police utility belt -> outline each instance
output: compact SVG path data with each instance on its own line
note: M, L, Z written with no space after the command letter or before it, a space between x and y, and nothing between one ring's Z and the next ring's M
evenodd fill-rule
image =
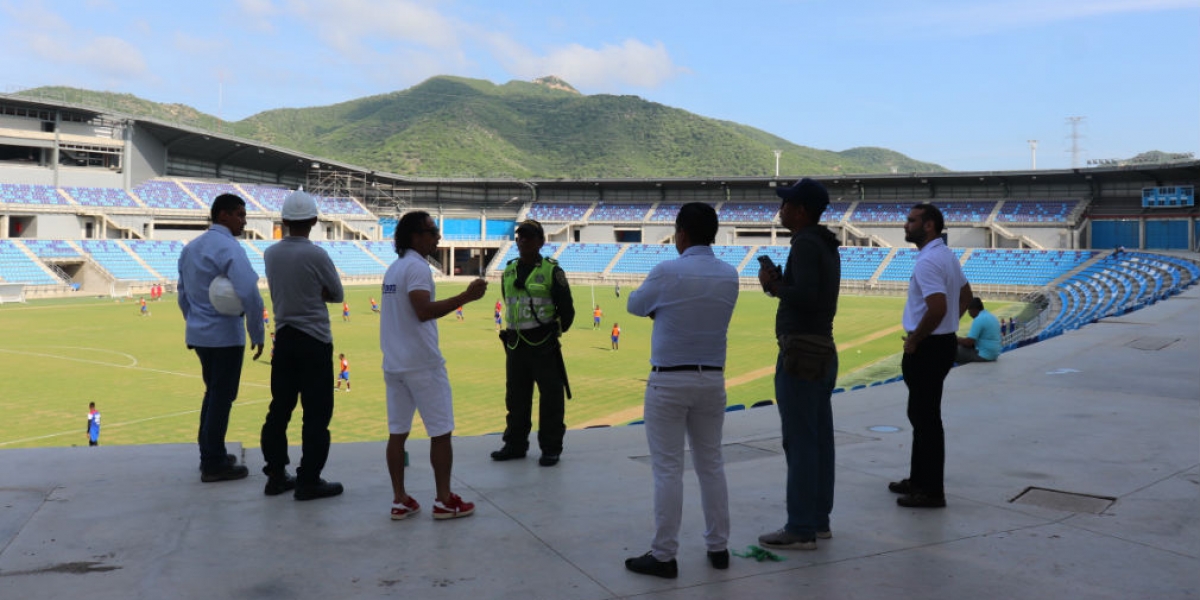
M500 332L499 337L506 343L514 343L518 335L531 343L539 343L551 337L556 336L559 330L559 325L557 320L553 321L555 322L527 329L505 329Z

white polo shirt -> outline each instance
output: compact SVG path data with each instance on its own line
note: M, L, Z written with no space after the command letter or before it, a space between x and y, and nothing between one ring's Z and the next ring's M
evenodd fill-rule
M931 335L954 333L958 331L960 315L958 311L960 291L967 283L958 259L940 238L936 238L921 249L916 260L910 280L902 321L903 328L909 332L915 331L928 310L925 299L932 295L941 293L946 296L946 313Z
M380 304L380 344L383 356L382 370L386 373L401 373L423 370L443 365L445 361L440 351L437 320L433 319L422 322L417 316L409 297L410 292L420 290L429 292L431 302L436 300L435 286L428 261L415 250L407 249L404 255L393 262L386 271L382 285Z

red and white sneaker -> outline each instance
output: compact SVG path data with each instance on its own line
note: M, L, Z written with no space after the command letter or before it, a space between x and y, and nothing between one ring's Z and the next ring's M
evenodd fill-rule
M452 493L448 502L443 503L435 499L433 510L433 518L438 520L465 517L472 515L476 506L472 503L463 501L460 496Z
M418 503L413 497L409 496L408 501L400 503L393 503L391 506L391 520L402 520L420 511L420 507Z

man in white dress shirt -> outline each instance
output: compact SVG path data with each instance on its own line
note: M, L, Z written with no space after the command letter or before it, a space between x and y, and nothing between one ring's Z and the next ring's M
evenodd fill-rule
M728 569L729 557L727 546L730 524L727 489L721 447L726 398L723 370L726 360L727 332L738 294L738 274L734 267L715 257L711 247L719 227L716 211L705 203L685 204L677 215L675 237L679 258L656 265L641 286L628 296L627 309L631 314L653 318L651 369L645 393L644 420L654 479L655 533L650 552L626 560L626 567L633 572L667 578L678 577L676 556L681 519L685 436L690 443L694 467L701 489L701 501L706 523L704 535L708 558L713 568Z

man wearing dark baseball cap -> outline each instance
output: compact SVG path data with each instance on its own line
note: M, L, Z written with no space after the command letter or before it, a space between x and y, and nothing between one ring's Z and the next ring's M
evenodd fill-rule
M776 193L782 200L779 215L780 223L792 233L791 248L783 271L774 266L760 269L759 279L765 290L779 300L775 324L775 334L780 348L775 381L775 393L782 426L782 440L787 466L786 489L786 521L784 527L758 537L759 545L770 548L793 550L816 550L818 538L831 538L830 516L833 506L834 474L834 449L831 398L838 371L837 353L832 334L832 326L837 307L840 284L840 260L837 237L820 223L822 214L830 201L824 185L805 177L790 187L777 188Z
M825 210L829 203L829 197L826 188L818 182L809 178L803 178L791 186L776 188L776 194L786 203L797 203L806 208L809 213L819 216Z

